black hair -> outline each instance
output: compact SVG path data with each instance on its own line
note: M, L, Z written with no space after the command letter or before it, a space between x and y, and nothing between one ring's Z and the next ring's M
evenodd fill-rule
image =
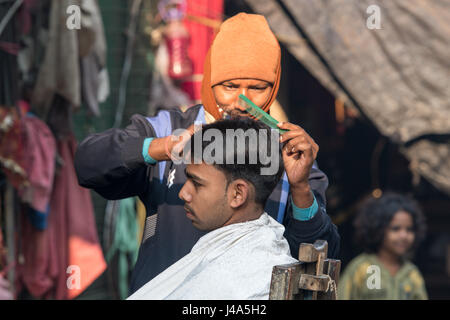
M208 129L217 129L223 139L223 160L215 162L214 161L204 162L211 164L225 174L227 181L227 187L233 181L237 179L242 179L252 184L255 189L255 202L260 205L264 206L268 198L278 183L284 170L280 144L278 138L276 142L277 150L271 150L271 139L275 139L278 135L272 135L269 127L262 123L246 117L238 117L230 119L220 120L210 124L202 126L202 130L196 132L191 139L190 147L191 159L194 160L194 142L196 138L202 141L201 145L203 150L216 140L209 141L204 141L203 138ZM261 169L269 167L270 163L265 165L260 162L259 152L257 162L253 163L250 156L251 152L259 151L261 147L265 147L267 151L266 155L272 155L272 151L276 153L273 157L277 160L278 164L275 174L261 174ZM245 138L245 146L238 145L240 139L233 139L233 147L227 146L228 141L226 137L228 129L237 130L242 129L244 133L248 133L252 130L256 131L257 145L251 144L249 137ZM226 150L234 150L234 160L232 164L226 164ZM245 162L241 164L236 160L245 158ZM260 135L267 137L266 141L260 139ZM214 158L214 151L212 154Z
M415 240L411 249L417 248L418 244L423 240L426 230L425 218L418 204L415 200L408 196L393 192L386 192L379 198L371 198L365 201L354 222L354 226L356 230L355 236L357 243L363 247L366 252L371 253L377 253L381 247L385 234L387 228L394 216L399 211L404 211L410 214L413 220L413 230L415 234Z

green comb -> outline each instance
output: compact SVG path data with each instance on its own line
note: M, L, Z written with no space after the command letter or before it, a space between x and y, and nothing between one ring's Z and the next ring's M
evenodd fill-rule
M278 129L280 133L284 133L288 131L284 129L280 129L277 125L279 122L252 102L252 101L242 94L240 94L239 97L239 105L240 105L245 108L246 111L257 119L259 120L270 127L274 129Z

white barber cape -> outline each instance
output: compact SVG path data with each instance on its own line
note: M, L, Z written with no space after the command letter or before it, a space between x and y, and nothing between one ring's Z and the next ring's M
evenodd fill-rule
M283 237L284 227L264 212L259 219L230 225L211 231L199 239L192 249L191 252L165 270L134 293L127 299L136 300L152 299L156 300L169 299L206 299L225 300L238 299L242 300L251 299L268 299L270 286L272 269L275 265L291 263L298 261L291 257L287 240Z

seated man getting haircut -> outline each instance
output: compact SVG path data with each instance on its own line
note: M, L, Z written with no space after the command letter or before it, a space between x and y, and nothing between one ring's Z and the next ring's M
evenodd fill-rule
M239 118L219 121L204 126L192 136L185 149L190 151L189 160L185 171L187 179L178 196L185 202L186 218L192 221L193 227L209 232L200 238L189 253L136 291L129 299L268 299L273 266L295 262L291 255L287 240L283 237L284 227L264 211L265 203L280 179L284 169L278 135L263 124L252 120ZM200 144L201 150L195 148Z

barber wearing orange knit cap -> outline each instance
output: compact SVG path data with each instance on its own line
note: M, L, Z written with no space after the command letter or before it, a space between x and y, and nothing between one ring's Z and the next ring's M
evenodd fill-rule
M175 110L161 111L153 118L135 115L131 118L131 124L124 129L113 129L87 137L80 145L76 154L75 165L79 181L82 186L93 189L107 199L119 199L138 195L146 206L147 216L139 256L132 277L130 293L134 292L165 269L188 253L199 238L205 233L194 228L184 214L183 203L177 195L186 180L183 164L177 165L171 162L168 154L177 142L172 140L171 133L176 129L184 128L193 133L193 122L209 123L221 119L226 115L245 115L238 105L238 94L243 94L268 113L276 97L280 81L281 65L281 54L279 44L263 16L241 13L223 23L206 57L202 87L202 105L193 106L185 112ZM284 146L282 152L285 170L285 175L269 198L265 211L285 226L285 236L289 243L292 255L296 257L300 243L305 242L311 243L318 239L327 240L329 245L329 257L337 257L339 249L339 236L326 211L325 191L329 183L326 175L319 170L315 161L319 147L309 135L299 126L287 122L280 124L280 128L290 130L280 136Z

